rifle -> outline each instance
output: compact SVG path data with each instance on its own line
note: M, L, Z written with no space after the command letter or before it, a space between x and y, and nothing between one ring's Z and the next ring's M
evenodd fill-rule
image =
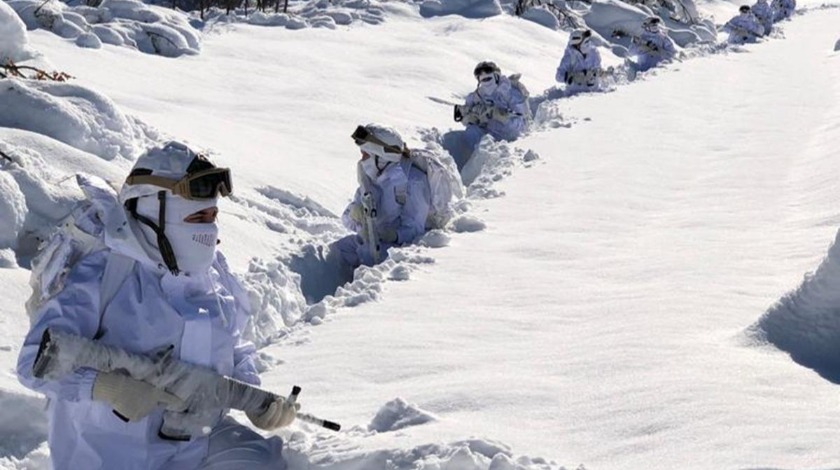
M187 402L187 412L168 410L163 415L164 421L160 431L166 437L180 439L194 435L206 434L209 425L217 419L219 409L229 408L258 413L264 412L280 396L250 384L220 375L212 369L179 361L171 358L171 347L163 354L155 358L129 352L69 333L48 329L44 333L33 366L33 374L36 378L56 380L80 368L87 368L106 373L121 372L178 396ZM340 430L340 424L298 412L297 418L334 431ZM293 403L301 390L296 385L288 399Z
M364 193L361 199L365 221L365 241L368 245L374 264L378 264L381 260L380 253L380 248L379 241L375 226L375 220L377 216L377 210L374 203L372 193L369 191Z

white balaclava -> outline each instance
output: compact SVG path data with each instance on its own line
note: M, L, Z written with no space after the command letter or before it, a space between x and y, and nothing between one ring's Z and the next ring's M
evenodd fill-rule
M372 156L360 161L361 170L371 179L375 181L377 178L381 170L377 166L377 159Z
M375 181L383 169L390 163L400 162L403 157L402 152L395 152L394 149L404 149L405 145L404 141L396 130L390 127L372 123L364 126L375 138L381 141L391 148L387 149L381 145L373 142L365 142L359 147L362 151L370 155L370 157L360 161L359 165L362 172Z
M217 223L192 223L183 221L186 217L201 210L217 206L219 199L201 200L189 200L173 195L167 191L165 206L165 223L164 232L170 244L175 255L179 270L187 274L197 274L205 272L214 262L219 230ZM139 198L137 204L137 213L157 223L159 215L159 202L156 194ZM149 244L157 248L157 236L153 230L144 224L139 225Z
M498 87L499 76L495 73L483 73L477 77L478 81L478 94L483 98L489 98L495 92Z

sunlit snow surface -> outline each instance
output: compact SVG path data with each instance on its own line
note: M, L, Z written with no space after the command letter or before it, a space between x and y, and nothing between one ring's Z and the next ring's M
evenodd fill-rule
M322 291L329 280L330 266L293 262L345 233L335 218L353 192L356 150L348 136L356 124L378 120L397 126L413 145L420 145L429 128L452 129L451 109L439 100L457 101L471 90L473 63L491 56L508 72L521 72L533 95L549 87L566 37L530 22L500 16L479 22L453 17L425 19L396 6L385 24L332 30L289 31L240 25L204 39L201 55L171 60L117 48L83 50L45 31L30 32L29 44L76 78L72 85L91 88L130 116L117 153L97 152L96 169L117 180L141 143L173 135L215 152L214 159L235 170L236 197L222 204L223 247L261 310L250 336L263 345L264 386L281 393L299 383L304 410L344 424L338 435L300 423L284 431L290 468L362 469L409 468L439 469L642 468L826 468L837 464L836 340L840 335L835 299L837 210L840 56L833 50L840 9L816 9L781 25L785 33L764 43L672 64L613 92L545 103L542 126L514 144L489 144L463 210L448 232L431 233L421 245L394 251L384 265L358 270L354 281L316 303L307 303L306 292ZM0 358L5 372L0 381L0 467L47 469L43 401L16 384L12 369L26 325L22 304L28 294L25 269L0 269ZM0 187L17 197L2 214L20 214L20 202L44 206L51 191L71 200L75 193L50 172L67 173L86 163L76 154L91 128L60 144L30 132L1 129L2 151L36 162L19 168L5 160ZM50 154L78 160L49 168ZM95 104L90 114L122 122ZM22 185L27 177L55 183Z

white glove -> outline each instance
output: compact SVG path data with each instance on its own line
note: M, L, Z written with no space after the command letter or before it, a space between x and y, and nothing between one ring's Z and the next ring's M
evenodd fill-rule
M272 403L265 412L261 413L246 412L247 416L256 427L268 431L287 426L295 420L300 404L296 403L291 403L279 396L278 399Z
M363 207L359 204L353 203L350 207L349 211L349 215L352 220L359 224L363 223L364 215L364 211Z
M92 395L94 400L106 402L118 413L131 422L137 421L148 415L155 407L164 406L171 411L182 411L186 408L184 401L177 397L146 382L134 379L126 375L100 372L98 373L93 385Z

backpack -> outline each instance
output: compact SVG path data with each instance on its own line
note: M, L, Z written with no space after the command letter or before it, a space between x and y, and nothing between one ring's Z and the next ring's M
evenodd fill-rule
M529 92L525 86L520 81L521 76L520 72L515 74L512 74L508 76L510 82L512 87L518 90L523 96L526 100L529 96Z
M425 174L430 188L430 210L426 223L426 229L443 229L455 213L454 204L463 197L464 193L463 185L454 160L440 149L427 148L425 149L411 149L409 158L403 160ZM407 176L410 168L404 168Z
M40 245L31 265L30 283L32 294L26 302L26 310L31 323L36 322L36 316L43 305L62 291L67 276L80 260L90 254L107 248L104 242L105 217L110 211L119 206L117 192L101 178L89 175L77 174L76 181L86 198L76 204L71 213L59 222L57 226ZM132 259L110 250L100 286L100 320L106 306L113 298L119 288L131 272L135 263Z
M528 99L530 95L525 85L520 82L521 74L519 73L508 75L511 86L522 94L526 108L527 114L525 117L526 121L532 120L532 113L530 107L530 103Z

